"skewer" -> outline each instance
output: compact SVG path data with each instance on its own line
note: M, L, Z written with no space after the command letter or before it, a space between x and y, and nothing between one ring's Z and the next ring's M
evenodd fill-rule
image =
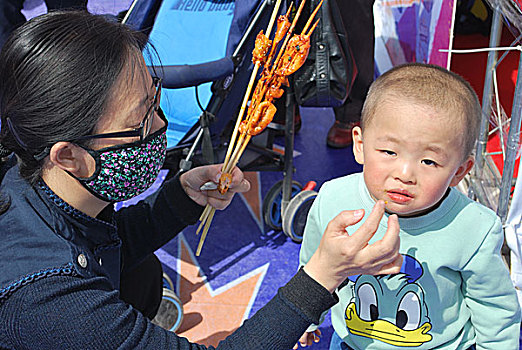
M318 19L311 28L307 34L304 34L304 30L303 33L305 36L310 36L313 32L319 23L320 19Z
M269 77L272 77L280 61L280 59L285 50L291 35L296 25L302 11L304 7L306 1L302 1L293 20L290 27L286 33L285 38L281 47L278 53L268 74ZM269 80L268 83L264 85L258 100L262 101L263 99L269 84ZM253 111L257 107L251 104L250 108ZM269 62L267 62L266 67L269 67ZM316 12L319 7L314 11L314 16ZM257 84L262 83L260 79ZM322 0L321 3L322 5Z
M241 107L236 122L231 139L229 143L227 151L223 165L223 172L225 167L228 162L233 149L237 137L238 131L239 126L242 120L242 118L246 108L253 84L257 74L257 72L260 66L260 63L256 63L253 70Z
M203 231L202 236L198 244L198 246L196 252L196 256L199 256L208 231L209 227L214 215L215 211L215 208L213 208L214 210L211 211L205 223L205 225Z
M294 18L285 38L283 45L280 50L269 74L272 75L280 61L280 59L285 49L291 35L296 25L300 15L304 6L305 1L302 1ZM245 149L252 135L247 135L246 137L242 134L239 140L235 150L232 156L232 160L225 170L225 172L229 172L236 165ZM312 22L314 18L318 12L324 0L322 0L314 10L307 22L302 32L302 33L306 35L310 35L315 29L319 22L319 19L316 21L307 34L306 33ZM268 87L268 84L265 84L262 91L260 95L260 100L262 100L265 93ZM243 138L245 138L244 142L242 143ZM274 49L275 45L271 48ZM267 83L270 83L269 79Z
M275 51L278 45L282 38L278 38L277 31L274 37L270 53L269 54L267 60L265 64L265 68L268 68L272 60L275 53ZM293 3L290 3L290 5L286 14L285 13L285 18L288 19L293 8ZM285 34L286 36L286 31Z
M260 62L256 62L249 81L236 122L227 151L224 162L223 169L228 161L232 151L237 135L239 126L241 121L248 102L253 85L259 68L262 64ZM277 0L274 7L265 35L269 37L276 19L282 0Z
M200 223L196 231L197 236L203 227L203 232L199 245L202 246L204 240L205 240L208 230L216 209L207 204L200 218ZM230 173L234 167L238 163L239 159L244 151L252 135L248 135L244 142L240 146L239 142L233 154L232 161L227 162L226 165L224 162L224 169L221 171L225 173ZM198 251L196 252L196 256L199 256L199 252L201 248L198 248Z
M221 171L225 171L228 166L230 154L234 148L235 139L237 138L238 129L244 113L258 70L261 64L257 61L253 70L240 110L227 151L224 163ZM203 243L205 239L211 222L216 209L207 204L200 218L200 224L196 232L196 236L204 225L203 232L197 249L196 256L199 256ZM282 0L276 0L276 1L265 35L269 37L276 19Z
M239 159L245 150L247 146L249 141L250 141L251 135L248 135L242 145L238 147L238 151L237 151L235 156L230 164L232 165L230 170L238 163Z
M245 150L252 136L247 133L241 133L236 145L237 135L251 90L260 65L260 61L256 61L253 73L249 82L230 142L222 169L222 173L230 173ZM281 57L284 52L303 9L305 1L302 1L289 29L286 33L284 41L273 64L267 75L265 75L266 70L263 70L262 77L269 77L266 79L260 79L256 88L260 87L261 91L259 95L254 94L256 100L251 101L246 119L248 121L247 130L251 129L250 128L252 112L257 108L257 103L263 101L267 90L273 80L274 74L281 61ZM201 222L196 232L197 235L203 226L203 232L195 256L199 256L211 222L215 213L215 209L207 204L200 218ZM301 35L310 36L320 21L318 19L310 29L308 33L306 33L323 2L322 0L313 11L304 28ZM281 0L277 0L266 34L268 39L274 23ZM270 53L267 57L267 62L265 62L265 68L267 71L273 57L273 53L279 40L273 43ZM287 16L291 10L289 9Z
M312 21L322 5L322 4L324 0L321 0L321 1L311 15L302 31L302 34L304 34L312 22Z
M301 3L289 29L286 34L285 39L282 46L281 47L275 60L271 70L270 71L270 76L272 76L275 69L276 68L281 56L284 52L285 48L296 25L302 11L304 7L304 5L306 1L301 1Z
M205 220L208 215L210 211L211 206L207 205L206 205L203 212L202 213L199 220L202 222ZM196 231L196 235L198 235L202 227L201 223L198 227L198 229Z

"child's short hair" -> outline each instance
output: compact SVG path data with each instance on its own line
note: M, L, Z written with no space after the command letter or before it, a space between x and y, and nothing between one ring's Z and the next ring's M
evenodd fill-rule
M377 106L387 97L405 98L414 102L424 104L439 111L448 111L457 118L461 119L467 128L464 133L464 157L473 154L480 127L481 109L477 95L467 81L460 76L439 66L419 63L410 63L394 67L386 72L374 81L369 90L362 112L361 126L363 130L365 125L369 124L375 113Z

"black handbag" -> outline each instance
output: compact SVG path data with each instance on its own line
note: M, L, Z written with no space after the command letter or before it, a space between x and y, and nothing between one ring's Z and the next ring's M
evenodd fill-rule
M357 69L352 54L336 0L325 0L314 21L320 19L319 23L311 37L311 44L308 56L304 64L294 75L293 87L298 105L306 107L339 107L345 102L357 73ZM320 0L308 0L300 19L298 27L302 28L312 10L319 4Z

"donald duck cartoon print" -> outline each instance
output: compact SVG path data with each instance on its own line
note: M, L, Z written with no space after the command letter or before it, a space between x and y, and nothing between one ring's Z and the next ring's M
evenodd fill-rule
M425 302L425 294L421 286L415 282L423 275L423 269L420 263L414 258L408 255L403 255L404 258L400 273L393 275L383 275L379 276L363 275L353 276L349 278L353 283L354 297L348 305L345 312L345 320L348 331L354 335L378 340L399 347L416 347L428 342L433 338L429 333L432 328L429 316L429 311Z

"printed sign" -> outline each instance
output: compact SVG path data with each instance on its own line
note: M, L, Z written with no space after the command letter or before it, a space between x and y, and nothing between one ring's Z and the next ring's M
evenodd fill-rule
M379 75L396 65L408 62L419 62L436 64L447 68L448 52L440 52L440 49L448 49L451 44L453 15L456 0L376 0L374 7L375 29L375 50L376 74Z

